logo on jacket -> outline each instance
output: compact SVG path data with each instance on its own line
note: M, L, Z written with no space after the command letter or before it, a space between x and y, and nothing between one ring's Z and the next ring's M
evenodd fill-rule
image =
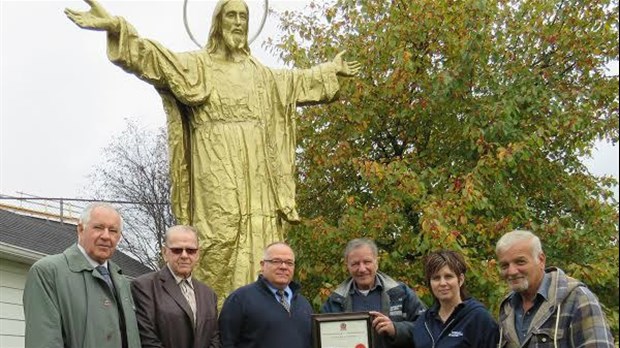
M403 307L402 304L398 304L396 305L390 306L389 312L389 316L396 317L405 317L407 313L403 313L402 308Z
M453 331L448 334L448 337L463 337L463 332L461 331Z

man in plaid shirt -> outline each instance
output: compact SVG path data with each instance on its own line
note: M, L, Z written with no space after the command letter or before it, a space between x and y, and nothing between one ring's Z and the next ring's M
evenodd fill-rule
M499 347L581 347L614 348L614 341L597 297L582 283L568 276L561 270L555 267L545 268L546 257L542 250L540 239L531 232L516 230L508 233L501 237L496 246L496 251L502 276L508 283L512 291L501 303L499 320L501 333Z

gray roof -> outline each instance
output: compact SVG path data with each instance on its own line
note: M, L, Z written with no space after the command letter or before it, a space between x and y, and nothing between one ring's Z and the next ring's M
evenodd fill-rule
M0 242L5 243L20 248L48 255L61 253L67 248L77 241L77 232L76 225L69 223L63 223L15 213L6 210L0 209ZM111 259L122 268L124 274L130 277L135 277L153 271L141 263L120 251L117 250Z

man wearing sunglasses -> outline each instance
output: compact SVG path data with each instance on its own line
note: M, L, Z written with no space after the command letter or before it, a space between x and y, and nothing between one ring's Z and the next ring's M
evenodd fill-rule
M165 245L163 249L163 255L166 265L159 271L148 274L135 279L132 283L131 289L136 307L136 312L142 347L171 347L188 348L192 347L217 348L221 347L217 323L217 297L213 290L208 286L192 277L192 272L199 258L199 254L197 231L191 226L178 225L168 229L165 236Z

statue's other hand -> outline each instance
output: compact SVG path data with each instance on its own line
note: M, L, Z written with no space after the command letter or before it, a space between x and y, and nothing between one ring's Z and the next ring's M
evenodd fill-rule
M336 55L333 61L337 68L337 74L343 76L349 77L356 76L361 68L361 63L354 61L345 61L342 57L346 51L342 51Z
M91 7L89 11L77 11L72 9L66 8L64 12L70 20L80 27L86 29L96 30L115 31L117 20L108 13L103 6L101 6L96 0L83 0Z

